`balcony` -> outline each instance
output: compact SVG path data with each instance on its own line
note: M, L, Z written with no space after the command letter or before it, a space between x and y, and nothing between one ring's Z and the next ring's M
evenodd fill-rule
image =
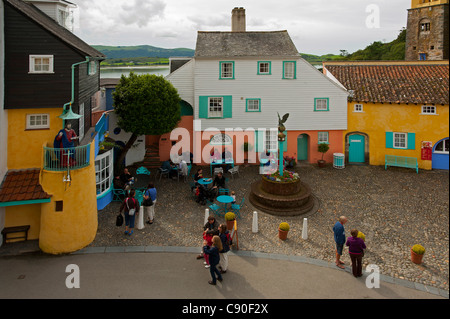
M47 171L53 171L57 172L59 171L74 170L84 168L90 165L90 144L86 145L72 148L54 148L44 147L43 157L43 169Z

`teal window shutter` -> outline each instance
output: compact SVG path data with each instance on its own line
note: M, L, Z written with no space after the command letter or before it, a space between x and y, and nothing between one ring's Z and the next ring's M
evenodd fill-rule
M393 132L386 132L386 148L394 148L393 145Z
M232 96L224 96L223 99L223 118L232 118Z
M415 150L415 133L408 133L408 138L407 143L408 141L407 149L411 150Z
M263 152L265 147L264 142L265 131L261 131L255 130L255 151L258 152Z
M200 96L199 99L199 118L208 118L208 96Z

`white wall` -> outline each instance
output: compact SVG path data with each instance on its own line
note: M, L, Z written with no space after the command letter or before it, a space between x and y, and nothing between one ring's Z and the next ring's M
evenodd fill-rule
M7 118L7 111L5 111L3 106L4 100L4 9L3 0L0 0L0 186L2 182L7 171L7 137L8 133L7 129L8 125ZM5 217L5 213L4 208L0 208L0 232L4 227ZM3 240L1 235L0 238L0 247Z
M292 61L292 59L269 58L249 59L222 59L235 62L235 80L219 80L219 59L196 59L194 73L194 117L198 120L199 112L199 96L217 96L232 95L233 113L232 118L226 119L202 119L202 128L212 127L222 130L229 128L264 128L277 127L278 123L277 111L282 115L290 112L290 117L286 126L288 130L347 130L347 93L302 58L297 59L297 78L293 80L283 79L283 61ZM167 79L172 82L179 90L180 96L184 99L190 98L185 79L178 78L175 73ZM314 98L329 98L330 106L330 112L314 112ZM261 113L252 113L246 112L246 102L248 98L261 98ZM271 75L257 75L258 61L271 61ZM181 73L184 66L176 71ZM189 72L184 73L189 77Z
M130 148L127 154L125 161L125 165L128 166L134 164L134 163L143 161L145 156L146 151L145 142L145 135L138 137L134 147ZM109 137L117 141L121 141L125 144L127 143L132 134L131 133L127 133L122 129L119 135L114 134L114 128L118 127L117 122L117 117L114 111L109 114L109 133L110 131Z

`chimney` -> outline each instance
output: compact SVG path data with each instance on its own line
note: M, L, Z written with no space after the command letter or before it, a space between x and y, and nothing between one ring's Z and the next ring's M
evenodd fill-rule
M246 20L245 9L242 7L235 7L232 11L232 32L246 32Z

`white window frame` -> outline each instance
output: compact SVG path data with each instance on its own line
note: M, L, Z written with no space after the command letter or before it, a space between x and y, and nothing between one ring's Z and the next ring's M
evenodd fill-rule
M359 113L360 113L364 112L363 108L363 104L355 104L354 107L354 112Z
M318 132L318 144L329 144L329 132Z
M258 75L270 75L271 73L271 62L267 61L259 61L258 64ZM265 70L261 71L261 69L262 68Z
M439 154L447 154L448 156L449 152L450 151L445 151L446 147L445 149L446 144L450 144L450 140L449 139L445 139L441 141L437 144L443 143L443 151L440 151L436 150L437 148L437 146L436 146L434 153ZM449 148L448 146L447 148Z
M224 101L223 97L209 97L208 100L208 118L223 118L223 113ZM214 110L214 108L217 108L217 110Z
M259 99L247 99L246 112L261 112L261 100Z
M296 62L294 61L283 61L283 79L296 79Z
M97 156L95 160L96 187L97 190L101 190L97 194L97 196L101 196L105 194L110 188L112 184L114 175L113 172L113 149L109 150L109 151Z
M265 139L264 141L265 151L272 152L277 152L278 150L278 130L276 129L269 129L265 131L265 136L264 134Z
M88 65L88 75L91 76L96 74L97 72L97 64L95 60L94 61L90 61Z
M424 105L421 107L421 111L422 110L420 114L425 115L437 115L437 111L436 106L428 105Z
M220 64L220 79L234 79L234 62L232 61L221 61Z
M83 141L82 140L84 137L85 121L84 114L85 116L84 107L84 103L81 103L79 109L79 115L81 115L81 117L79 119L79 132L78 137L79 135L79 141Z
M27 114L26 121L26 129L29 130L49 129L50 127L50 118L49 114ZM38 118L40 118L40 124L36 124L37 117ZM41 123L46 122L46 125ZM31 122L35 121L34 122L34 123Z
M398 149L407 149L408 145L408 133L394 132L393 133L393 148ZM404 146L402 142L400 141L404 139Z
M50 74L54 73L54 56L52 55L30 55L29 58L29 74ZM40 64L35 62L39 59L42 61L44 59L49 59L49 69L47 70L36 70L36 66ZM40 65L44 65L41 62Z

